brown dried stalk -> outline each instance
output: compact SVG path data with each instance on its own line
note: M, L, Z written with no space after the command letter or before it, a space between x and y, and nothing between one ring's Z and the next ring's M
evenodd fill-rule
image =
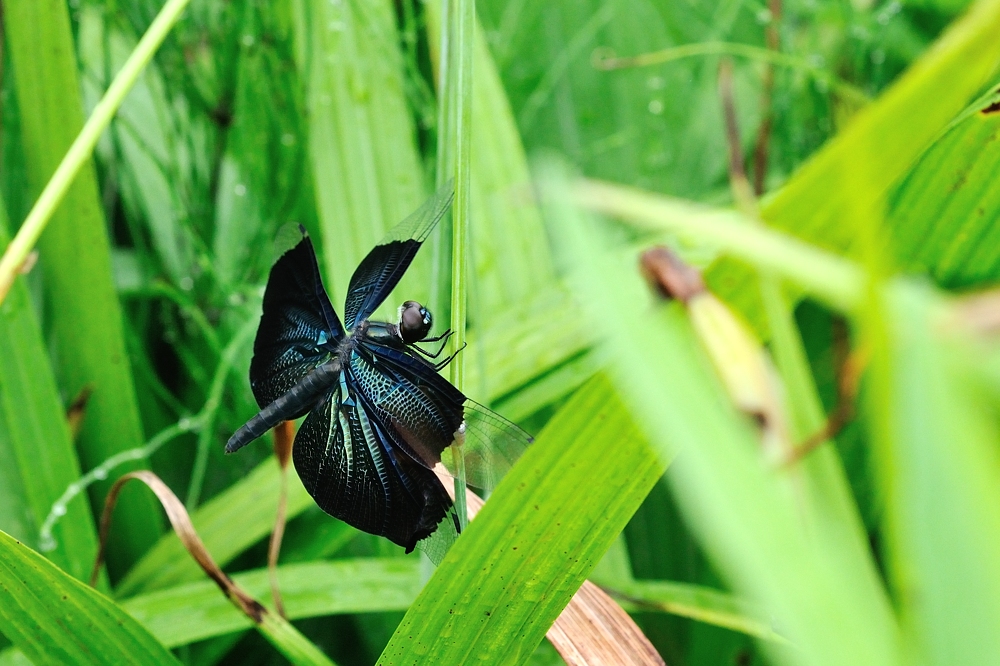
M183 504L170 489L156 474L146 469L125 474L117 480L108 494L100 522L99 549L91 575L90 586L95 585L104 557L106 544L110 529L111 516L121 490L125 483L133 479L140 480L150 488L160 501L175 532L185 547L194 559L236 607L258 625L262 623L268 612L262 605L241 589L219 568L210 555L195 530L186 509Z
M288 464L291 454L294 437L294 424L290 421L284 421L273 429L275 454L279 464L280 486L275 525L270 538L268 553L268 571L273 603L277 611L283 618L288 619L283 603L277 578L277 564L286 523L288 484Z

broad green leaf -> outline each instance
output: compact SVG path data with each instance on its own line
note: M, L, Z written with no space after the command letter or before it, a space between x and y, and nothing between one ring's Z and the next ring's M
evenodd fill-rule
M224 566L240 553L270 533L274 525L280 481L277 463L274 457L269 457L244 479L198 508L191 516L192 522L207 549L218 564ZM148 592L202 579L204 575L200 567L191 558L175 534L171 532L163 537L128 573L115 590L117 597L129 597L141 592ZM289 473L287 516L290 520L311 505L312 501L295 474Z
M135 664L144 666L158 664L178 664L174 657L137 622L107 598L64 573L42 557L4 533L0 533L0 629L37 666L48 664Z
M812 530L823 526L826 506L799 497L795 473L767 466L749 424L736 415L708 366L679 307L650 308L648 291L640 280L633 256L624 256L602 243L593 224L555 198L551 212L572 265L587 267L576 274L577 293L595 320L605 321L604 332L613 351L613 377L645 432L665 460L681 453L668 475L688 523L722 575L737 592L762 605L781 633L799 648L794 655L764 645L776 663L853 664L893 664L899 661L898 631L887 599L871 585L871 561L857 558L854 539L828 529L814 535Z
M40 265L45 281L45 324L51 332L55 371L63 394L71 399L87 386L93 387L80 434L79 451L83 468L93 468L115 453L142 445L144 440L122 329L122 313L112 284L109 245L93 165L86 164L39 241ZM40 191L82 126L82 110L68 7L60 0L16 0L5 3L5 25L21 113L23 146L33 191ZM162 521L160 511L151 495L128 489L122 498L116 518L118 527L110 546L108 560L113 569L123 570L157 539ZM90 498L100 504L109 485L110 481L94 485Z
M522 314L541 310L525 304L556 281L546 235L538 209L528 196L530 181L527 161L512 111L491 54L488 49L480 26L477 21L473 53L471 187L471 250L475 277L470 314L476 327L503 327L512 315L511 304L517 303ZM435 2L425 3L428 23L428 39L436 46L440 40L440 8ZM432 63L437 66L437 48L432 51ZM493 389L491 376L489 394L503 393Z
M897 591L906 641L915 661L932 665L986 663L1000 652L1000 637L994 629L1000 624L1000 567L995 556L1000 548L1000 493L996 481L1000 476L1000 437L993 409L970 376L981 356L975 345L948 326L950 317L939 297L929 289L895 288L886 302L887 345L874 349L873 368L881 375L870 392L882 425L876 432L876 461L886 505L885 521L890 570Z
M1000 58L996 35L1000 29L1000 0L979 0L877 100L857 114L835 138L818 151L761 210L768 224L825 248L841 252L850 252L859 233L855 223L885 209L891 188L900 181L929 144L994 75ZM756 289L747 287L753 277L746 268L724 258L706 274L717 293L760 326L763 314ZM865 160L865 173L872 175L861 188L854 186L853 170L857 160Z
M278 579L284 605L290 619L349 613L366 613L405 610L417 595L424 583L419 558L370 558L298 564L278 567ZM207 581L187 584L131 598L123 603L123 607L166 646L173 647L252 627L252 622L233 607L213 582ZM254 597L270 605L270 585L267 571L260 570L233 575L233 580Z
M343 307L349 279L358 263L389 229L417 208L424 199L423 171L415 143L415 128L405 100L402 75L403 67L391 2L384 0L372 3L296 1L296 38L301 55L302 77L306 82L309 126L309 149L320 223L326 285L336 309ZM421 253L399 288L407 297L427 303L429 257ZM384 312L388 313L399 305L389 296Z
M969 107L926 152L893 195L887 218L893 253L903 270L926 272L940 285L957 288L989 284L1000 278L1000 259L998 223L1000 219L1000 193L994 185L1000 162L1000 94L995 92Z
M4 459L2 486L0 508L4 530L39 550L39 529L52 507L68 486L80 477L80 469L42 336L24 280L17 280L0 309L0 348L6 351L0 355L0 459ZM48 558L80 581L89 575L97 550L95 524L85 502L78 501L69 504L63 517L54 530L54 549L46 552ZM0 247L8 241L6 211L0 201ZM14 524L20 529L10 532Z
M521 663L528 657L662 473L663 465L637 431L625 408L606 379L598 375L563 406L497 488L465 533L458 539L406 615L380 659L379 664L424 663Z
M593 341L593 333L579 314L578 307L563 288L551 288L534 294L533 298L516 301L517 307L506 310L504 315L491 321L476 334L470 336L470 348L474 356L467 364L467 383L471 390L486 385L488 389L483 397L489 400L501 398L517 391L547 372L588 351ZM566 393L579 386L570 384L566 388Z

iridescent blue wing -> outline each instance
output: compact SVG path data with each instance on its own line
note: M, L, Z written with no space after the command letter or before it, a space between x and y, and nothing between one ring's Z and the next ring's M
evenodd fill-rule
M258 404L262 409L286 393L311 370L328 359L344 335L344 330L331 304L323 286L312 244L300 226L298 241L293 247L282 254L271 269L263 301L263 311L254 344L254 352L250 368L251 387ZM287 418L296 418L306 412L302 412Z
M352 360L352 369L361 389L369 396L385 422L393 426L400 448L423 467L433 468L439 461L454 475L452 455L442 454L459 436L465 463L467 485L491 491L533 440L531 436L519 427L483 406L468 399L424 361L403 350L363 340L359 352Z
M425 239L450 206L453 198L454 184L450 181L442 187L416 211L396 226L360 263L351 278L345 305L345 322L351 330L360 322L368 318L386 298L402 277Z
M344 371L341 379L328 396L309 413L296 436L293 448L293 458L296 469L305 487L321 509L361 530L385 537L411 551L417 542L432 533L451 505L450 500L434 474L394 449L391 433L373 412L364 395L349 388L352 382L350 371Z

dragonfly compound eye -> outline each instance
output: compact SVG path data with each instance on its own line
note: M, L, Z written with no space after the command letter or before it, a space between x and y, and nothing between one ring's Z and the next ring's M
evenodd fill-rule
M399 325L400 335L405 343L417 342L426 338L432 326L433 319L430 311L415 301L407 301L401 306L399 314L400 318Z

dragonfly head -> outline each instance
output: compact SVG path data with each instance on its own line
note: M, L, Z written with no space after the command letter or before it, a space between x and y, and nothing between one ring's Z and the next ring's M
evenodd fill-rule
M433 318L429 310L417 302L411 300L403 303L399 310L399 334L405 343L410 344L426 338L432 326Z

